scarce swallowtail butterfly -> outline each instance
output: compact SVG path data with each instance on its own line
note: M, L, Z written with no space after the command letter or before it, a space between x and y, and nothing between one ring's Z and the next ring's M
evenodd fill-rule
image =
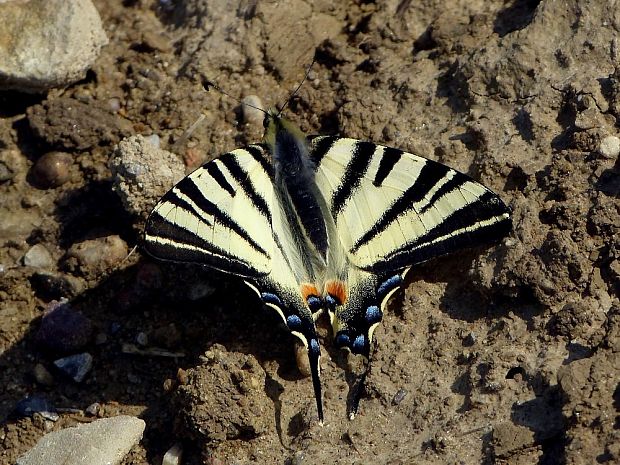
M336 345L369 358L374 329L380 322L389 297L401 286L405 274L411 266L456 250L498 240L511 230L510 210L496 194L467 176L444 165L401 150L363 141L335 136L306 137L294 124L280 116L280 112L266 112L264 142L235 150L203 165L178 183L157 204L147 220L143 245L149 254L160 259L201 264L241 277L266 305L277 311L290 331L301 340L307 349L319 420L323 421L320 375L320 345L315 322L321 311L328 310Z

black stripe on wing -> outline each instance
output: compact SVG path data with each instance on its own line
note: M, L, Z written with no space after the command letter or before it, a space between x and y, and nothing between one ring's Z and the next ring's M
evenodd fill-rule
M379 187L392 171L394 167L401 157L404 152L402 150L396 149L389 147L385 147L379 165L377 172L373 181L373 186Z
M510 210L496 195L488 191L477 200L461 208L422 236L405 244L382 260L370 267L374 271L393 270L417 264L436 257L450 253L462 248L472 247L497 241L509 233L512 227L512 223L509 216Z
M354 253L362 246L367 243L393 223L402 213L410 209L414 203L418 202L423 199L434 186L451 170L447 167L438 163L428 162L422 168L417 179L386 211L377 222L356 241L351 248L351 252Z
M435 205L437 201L447 194L457 189L463 185L467 182L472 180L468 176L456 171L452 171L452 175L451 179L444 183L440 188L435 191L431 197L426 205L421 209L419 213L422 214Z
M155 211L150 215L147 234L155 239L146 240L143 247L149 254L157 258L180 262L195 263L208 263L212 266L230 273L246 276L260 276L253 267L242 259L232 256L227 252L204 240L199 236L189 231L178 227L170 223ZM188 245L192 248L183 247Z
M318 167L320 164L323 158L331 149L333 145L339 138L335 136L307 136L308 145L312 148L310 155L315 166Z
M204 164L204 168L208 173L217 183L221 188L228 192L231 197L234 197L236 194L234 187L227 181L224 175L221 171L217 163L212 162Z
M336 218L355 191L359 185L362 178L367 172L372 156L377 148L377 145L369 142L357 141L351 159L347 165L341 184L336 189L333 194L332 199L331 212L334 218Z
M268 218L269 223L271 223L271 213L265 199L259 195L252 183L250 182L248 173L244 171L232 154L225 154L228 156L223 156L219 158L222 163L228 170L231 175L243 190L252 203L254 207L260 211L262 215ZM249 153L258 161L263 160L260 149L250 146L245 150Z
M203 193L194 182L192 178L188 177L181 181L174 189L164 196L162 200L170 202L176 205L176 200L178 197L175 191L177 190L191 199L202 210L206 213L213 216L218 223L231 230L243 239L254 250L268 257L269 253L262 248L251 236L248 231L243 228L237 223L225 212L205 197ZM264 215L271 219L267 205L265 202L264 207L266 214L261 211ZM246 183L252 188L250 183L245 179ZM202 216L197 217L202 221Z

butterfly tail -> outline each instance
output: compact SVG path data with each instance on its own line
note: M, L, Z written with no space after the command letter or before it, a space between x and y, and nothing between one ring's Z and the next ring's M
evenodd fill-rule
M324 419L322 397L322 389L320 377L320 346L317 339L311 339L308 344L307 350L308 354L313 386L317 407L319 422L322 426Z

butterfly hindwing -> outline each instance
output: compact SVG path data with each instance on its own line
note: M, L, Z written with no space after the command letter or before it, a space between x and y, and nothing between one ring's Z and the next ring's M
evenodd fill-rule
M265 161L263 148L257 144L243 149L237 149L203 165L173 187L158 203L147 220L145 231L145 250L159 259L202 264L245 277L255 277L267 274L271 270L273 250L276 246L271 229L273 190L269 164Z
M511 227L508 207L492 192L467 176L442 164L396 149L357 140L330 136L313 138L311 142L313 158L317 164L316 179L317 185L330 206L341 240L352 264L376 273L389 273L465 247L480 245L505 235Z

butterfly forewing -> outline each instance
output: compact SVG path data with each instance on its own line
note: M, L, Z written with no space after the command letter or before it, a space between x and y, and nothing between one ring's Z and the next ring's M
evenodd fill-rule
M313 157L317 163L316 182L329 205L338 229L343 247L347 250L351 263L366 270L381 273L389 273L459 249L478 245L503 236L510 228L509 210L499 198L485 187L465 175L436 162L399 150L356 140L334 137L320 137L312 139ZM353 163L351 154L364 154Z
M152 256L167 260L198 263L246 277L255 277L267 274L271 269L271 259L275 245L271 227L271 218L273 191L269 165L265 162L263 150L260 146L251 146L245 149L238 149L203 165L172 188L158 203L149 217L145 229L145 248Z

